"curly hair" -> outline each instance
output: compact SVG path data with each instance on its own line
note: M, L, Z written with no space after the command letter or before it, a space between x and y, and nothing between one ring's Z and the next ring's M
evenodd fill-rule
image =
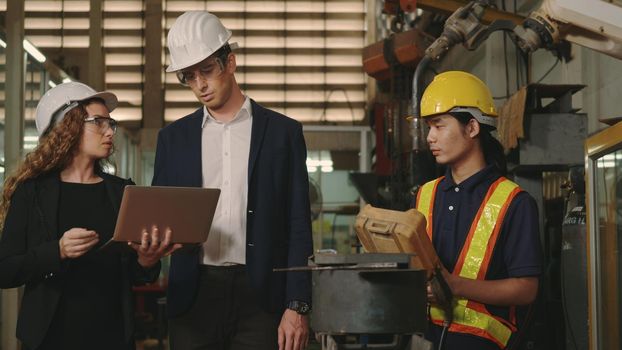
M69 165L78 152L81 138L84 131L84 120L88 115L85 106L95 101L89 100L80 104L66 113L63 119L46 134L40 138L39 144L33 151L29 152L14 174L8 177L5 181L0 204L0 229L3 227L7 212L10 205L11 198L18 186L26 181L48 173L54 171L60 171ZM104 166L108 161L108 157L95 163L95 170L97 173L101 172Z

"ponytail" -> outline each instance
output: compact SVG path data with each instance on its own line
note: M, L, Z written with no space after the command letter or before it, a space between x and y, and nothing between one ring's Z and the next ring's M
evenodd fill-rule
M482 149L486 163L489 165L493 165L498 172L503 176L507 176L507 163L503 147L501 144L491 133L494 129L493 127L480 123L480 131L479 135L480 145ZM467 125L470 120L475 118L470 113L466 112L450 112L450 114L462 124Z
M490 165L492 164L501 175L506 176L507 174L507 163L503 147L499 141L495 137L491 135L492 128L485 125L480 125L480 142L484 155L486 163Z

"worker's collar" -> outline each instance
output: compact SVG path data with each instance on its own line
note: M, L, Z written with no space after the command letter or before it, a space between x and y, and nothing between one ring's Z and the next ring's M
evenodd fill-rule
M488 165L482 169L457 185L453 179L450 167L448 166L445 174L445 178L439 184L439 188L444 191L448 191L458 187L462 190L467 190L465 191L471 192L479 185L492 177L498 177L499 175L497 171L493 165Z
M248 96L245 96L245 100L241 107L241 108L235 116L230 122L226 123L219 121L212 116L209 112L206 106L203 107L203 114L202 129L208 123L231 124L238 123L251 118L252 116L252 109L250 99Z

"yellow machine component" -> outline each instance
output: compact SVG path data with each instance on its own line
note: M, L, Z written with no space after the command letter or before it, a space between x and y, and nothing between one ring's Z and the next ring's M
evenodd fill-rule
M425 216L414 208L404 212L377 208L367 204L356 217L355 228L358 237L366 251L372 253L408 253L413 254L411 261L411 268L426 270L429 282L436 299L441 308L447 311L447 315L451 317L452 303L452 292L441 274L442 264L427 234Z
M359 213L356 219L355 226L358 238L366 251L372 253L408 253L416 255L411 264L415 268L419 268L427 270L429 276L433 273L434 269L439 266L440 261L426 233L426 219L419 211L412 209L405 212L376 208L367 204Z
M471 107L479 109L483 115L498 117L491 93L487 86L477 77L469 73L461 71L448 71L437 75L426 89L421 100L421 115L423 118L435 115L446 113L457 107Z

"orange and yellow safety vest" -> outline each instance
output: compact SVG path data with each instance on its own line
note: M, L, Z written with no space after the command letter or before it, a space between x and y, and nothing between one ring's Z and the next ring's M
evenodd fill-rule
M464 278L484 280L489 267L495 245L507 210L513 199L521 190L518 185L504 177L500 177L490 187L473 221L468 234L457 261L453 273ZM516 331L514 312L514 307L510 307L511 322L502 318L491 314L483 304L467 299L457 298L453 311L453 321L449 328L450 332L466 333L478 336L493 341L502 348L506 347L512 334ZM417 209L426 217L428 237L432 240L434 199L442 177L422 185L418 193L416 203ZM434 324L442 325L445 319L444 310L432 305L429 316Z

